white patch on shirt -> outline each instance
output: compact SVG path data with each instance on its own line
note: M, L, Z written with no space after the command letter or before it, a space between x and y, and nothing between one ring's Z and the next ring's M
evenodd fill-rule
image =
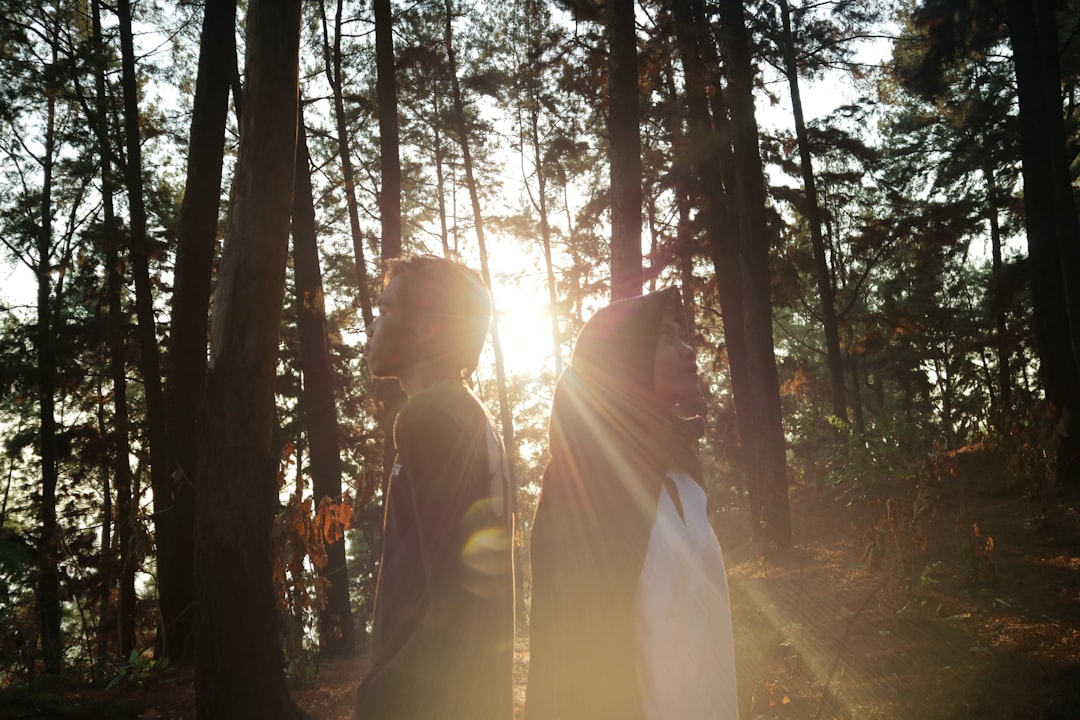
M666 485L661 490L637 592L638 674L645 720L738 720L731 614L726 575L720 545L708 520L704 490L686 473L669 472L683 510L681 517Z

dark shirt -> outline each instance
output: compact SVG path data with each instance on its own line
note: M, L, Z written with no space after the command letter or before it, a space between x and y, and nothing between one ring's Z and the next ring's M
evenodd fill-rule
M376 594L370 672L358 689L355 716L358 720L412 719L509 720L512 716L512 675L514 616L512 492L502 448L488 415L476 397L462 383L444 383L412 396L399 414L394 431L396 455L385 500L383 551Z

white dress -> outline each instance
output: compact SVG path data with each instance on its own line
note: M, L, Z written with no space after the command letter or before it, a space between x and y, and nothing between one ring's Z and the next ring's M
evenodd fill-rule
M641 653L636 664L646 720L738 720L732 625L727 580L720 545L707 517L705 492L686 473L668 472L676 487L682 516L665 485L661 492L637 593L637 631Z

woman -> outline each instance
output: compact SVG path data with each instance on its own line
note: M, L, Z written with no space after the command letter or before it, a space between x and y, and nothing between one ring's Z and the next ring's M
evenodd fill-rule
M669 289L611 304L596 313L581 330L570 365L556 387L550 426L550 459L530 536L533 583L530 629L531 656L526 707L527 720L734 720L737 716L732 635L726 579L719 545L707 519L697 446L704 427L700 418L683 419L677 409L699 397L694 351L686 342L677 290Z

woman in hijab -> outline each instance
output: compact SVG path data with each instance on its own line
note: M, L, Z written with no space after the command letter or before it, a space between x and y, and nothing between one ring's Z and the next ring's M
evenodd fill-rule
M597 312L579 333L571 364L557 383L550 422L550 454L531 534L532 588L529 676L526 705L526 720L737 720L737 708L731 618L721 548L708 521L697 447L704 428L701 418L683 418L678 408L699 398L695 351L687 344L678 291L669 289L613 303Z

